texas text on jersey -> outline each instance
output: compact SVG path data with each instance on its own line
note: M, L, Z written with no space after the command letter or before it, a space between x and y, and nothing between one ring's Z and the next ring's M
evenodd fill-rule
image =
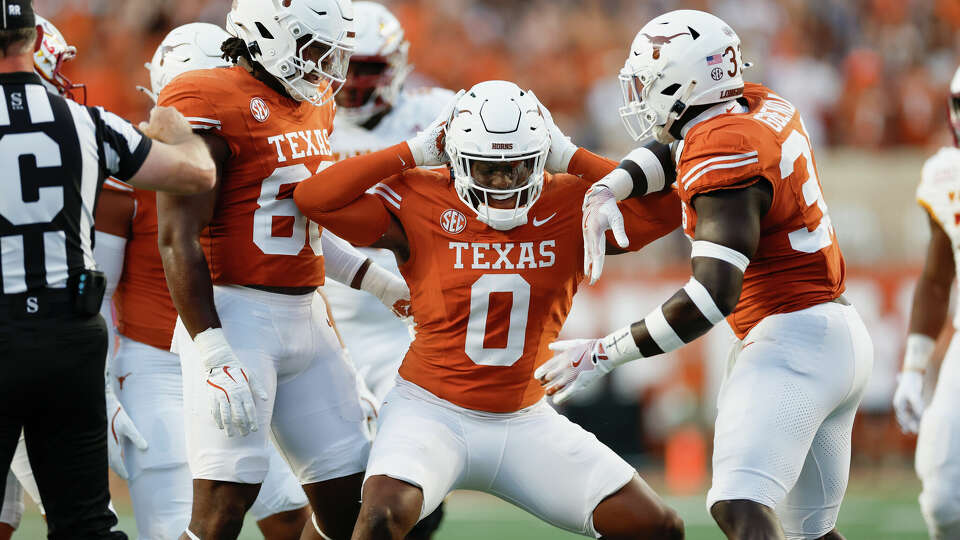
M201 239L214 284L228 284L288 287L320 286L323 282L323 261L319 225L307 221L291 199L295 185L317 172L332 159L329 140L334 108L332 102L319 107L282 96L252 76L242 66L188 72L170 82L159 96L159 105L176 107L196 129L214 130L228 144L231 154L224 171L217 212Z
M801 118L792 104L758 84L746 83L743 98L748 102L747 111L740 114L724 114L693 126L682 141L677 162L677 186L683 205L683 225L686 234L693 239L697 218L691 200L698 195L726 189L739 189L754 184L761 178L767 179L773 191L773 201L761 224L761 233L757 251L746 270L740 300L728 321L740 339L765 316L796 311L836 299L844 290L844 260L828 215L808 137ZM791 283L786 291L784 283Z

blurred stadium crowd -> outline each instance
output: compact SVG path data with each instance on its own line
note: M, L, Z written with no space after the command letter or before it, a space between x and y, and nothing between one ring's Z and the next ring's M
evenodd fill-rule
M412 59L423 81L451 88L467 87L483 79L504 78L534 89L582 146L618 149L627 144L613 104L620 100L615 76L638 26L662 11L684 7L708 10L730 22L742 37L745 57L756 63L748 78L775 88L803 110L811 136L821 145L849 145L872 148L894 145L921 145L942 139L945 92L960 44L960 2L953 0L692 0L681 2L658 0L394 0L386 2L400 18L412 43ZM53 19L81 53L68 72L90 86L91 101L132 117L145 108L144 99L134 91L132 81L146 82L142 64L170 28L186 22L204 21L222 24L230 0L36 0L37 11Z

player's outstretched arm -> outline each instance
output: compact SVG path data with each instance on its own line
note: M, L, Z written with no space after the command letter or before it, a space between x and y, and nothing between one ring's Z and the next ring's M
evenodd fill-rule
M692 202L698 217L692 256L693 277L683 288L641 320L599 339L558 341L549 346L558 354L535 371L535 376L559 404L619 365L635 359L654 356L677 349L701 336L733 311L740 297L744 272L759 243L761 220L768 210L772 200L772 189L765 180L761 180L743 189L712 192L696 196Z
M129 179L129 183L144 189L181 194L194 194L208 192L214 188L216 181L216 168L214 160L200 136L194 134L188 122L176 109L169 107L156 107L151 111L150 122L141 123L139 127L143 133L154 140L146 159L135 175Z
M915 288L904 360L893 402L899 424L905 432L917 432L925 405L923 397L924 376L935 347L935 343L946 322L952 284L956 274L952 242L938 221L932 216L928 216L931 236L923 271Z
M611 229L619 247L626 248L629 242L625 231L623 217L617 206L618 201L662 192L670 189L676 178L676 171L670 147L655 141L630 152L619 165L594 184L585 194L583 205L584 271L593 285L601 275L606 249L606 232ZM601 167L605 158L583 156L581 167Z
M254 397L266 401L268 396L259 383L234 354L224 335L214 302L212 282L205 257L199 242L199 235L212 219L221 181L222 166L230 156L229 149L223 140L213 135L202 135L203 139L217 163L217 187L208 193L186 196L157 193L159 248L171 297L183 323L198 349L207 374L206 388L209 394L212 415L217 426L225 430L228 437L238 431L241 436L259 428Z

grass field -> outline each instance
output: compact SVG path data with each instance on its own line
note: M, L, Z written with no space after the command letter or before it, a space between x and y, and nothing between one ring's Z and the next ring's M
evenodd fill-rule
M854 470L853 481L841 512L838 529L850 540L922 540L928 537L916 500L921 487L909 469L896 468L881 470ZM435 538L439 540L471 540L490 539L557 540L583 538L557 529L539 521L525 512L489 496L468 492L456 492L448 498L447 516L442 527ZM704 507L704 495L678 497L668 495L667 500L681 515L687 524L687 540L722 540L723 536L713 523ZM44 539L45 527L35 508L28 508L23 523L13 538L27 540ZM121 514L120 528L135 538L135 526L128 500L122 490L115 490L116 505ZM240 538L252 540L262 538L254 523L249 519ZM655 477L651 474L653 487L660 488Z

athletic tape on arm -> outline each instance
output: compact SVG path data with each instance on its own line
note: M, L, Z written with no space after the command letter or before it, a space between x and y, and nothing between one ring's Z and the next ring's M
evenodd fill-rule
M686 284L683 289L703 315L711 324L715 325L723 321L724 317L706 287L693 277Z
M691 259L698 257L705 257L717 259L724 261L738 268L741 272L745 272L750 261L748 257L737 251L728 247L708 241L701 241L694 241L692 245Z
M681 347L684 343L667 321L662 311L662 306L658 306L649 314L645 317L644 321L647 329L651 337L660 349L665 353Z

